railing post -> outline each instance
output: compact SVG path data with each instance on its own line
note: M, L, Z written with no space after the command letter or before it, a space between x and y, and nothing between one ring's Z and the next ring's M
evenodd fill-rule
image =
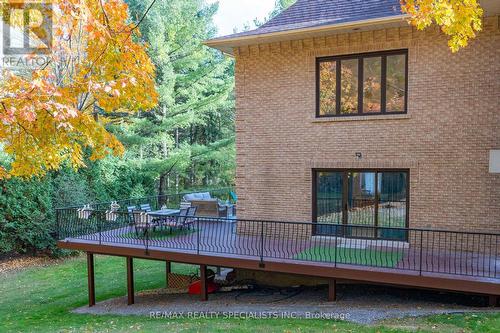
M56 209L56 227L55 234L56 240L60 240L60 210L58 209Z
M261 226L260 230L261 236L260 256L260 262L259 267L263 268L265 266L264 263L263 259L264 257L264 221L261 221Z
M102 238L101 234L102 230L101 223L101 212L98 211L96 214L97 222L98 235L99 241L99 245L103 244L102 243Z
M199 225L200 221L200 220L198 217L196 220L197 224L196 222L197 228L196 226L197 242L197 254L201 253L200 252L200 230L201 230Z
M337 249L339 244L338 243L339 239L338 241L338 237L336 234L335 239L334 256L334 267L337 267Z
M422 273L423 257L423 230L420 230L420 256L419 263L420 261L419 268L419 274L421 277Z
M494 261L496 264L500 258L498 252L498 246L495 246L495 254ZM494 278L497 278L497 265L494 265ZM499 235L495 236L495 240L496 240L495 244L499 244Z
M149 222L147 216L146 217L146 224L145 238L145 254L148 255L149 255L149 229L150 227Z

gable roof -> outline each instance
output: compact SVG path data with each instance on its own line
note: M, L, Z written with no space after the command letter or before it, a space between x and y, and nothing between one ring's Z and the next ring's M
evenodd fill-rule
M298 31L313 30L328 27L349 25L355 23L371 21L378 21L388 19L400 19L404 16L401 12L400 0L296 0L298 1L280 14L258 28L254 30L233 34L217 38L207 41L207 45L216 47L220 44L226 42L245 39L250 40L257 38L271 35L292 33Z

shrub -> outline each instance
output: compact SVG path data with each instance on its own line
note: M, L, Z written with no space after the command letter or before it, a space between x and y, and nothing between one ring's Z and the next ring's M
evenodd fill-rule
M32 180L26 181L18 179L13 179L0 182L1 189L0 200L0 252L10 252L14 251L20 253L33 252L53 248L54 244L54 240L52 234L54 231L54 215L51 197L52 191L52 186L50 180Z

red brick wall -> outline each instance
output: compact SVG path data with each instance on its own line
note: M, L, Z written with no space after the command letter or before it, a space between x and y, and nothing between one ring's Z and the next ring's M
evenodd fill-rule
M418 32L409 27L335 35L318 38L246 47L235 49L237 108L236 128L237 134L237 171L238 217L301 221L310 221L312 217L312 168L410 168L410 227L423 227L491 231L500 232L500 175L488 173L489 149L500 149L500 42L499 17L486 18L484 31L466 48L453 55L448 48L445 37L436 30ZM407 115L379 116L319 120L315 119L315 57L387 50L401 48L409 49L409 98ZM355 159L355 152L363 152L363 159L359 161Z

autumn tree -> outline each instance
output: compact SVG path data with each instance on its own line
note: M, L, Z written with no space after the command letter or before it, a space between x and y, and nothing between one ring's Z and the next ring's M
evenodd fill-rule
M43 67L21 72L5 71L0 87L0 140L4 151L10 158L10 165L0 166L0 178L15 176L27 177L44 174L67 164L75 168L85 165L85 152L89 152L91 160L101 159L109 154L123 154L123 145L106 129L107 113L115 112L129 113L152 108L158 103L154 83L155 69L146 51L146 44L139 41L139 23L142 17L135 22L129 17L127 5L121 0L66 0L53 3L53 43L48 62Z
M481 31L483 11L477 0L401 0L401 7L403 12L410 15L410 22L420 30L422 30L434 24L440 26L443 33L449 36L448 44L452 52L456 52L461 48L467 46L469 40L475 37L477 32Z

